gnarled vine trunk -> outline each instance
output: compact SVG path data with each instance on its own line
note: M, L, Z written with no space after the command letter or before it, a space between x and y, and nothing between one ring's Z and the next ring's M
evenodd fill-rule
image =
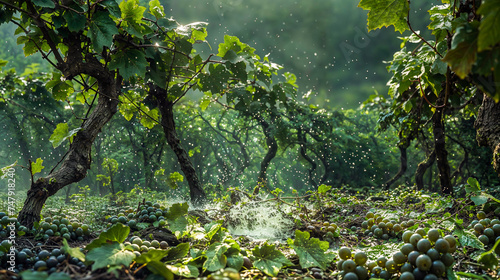
M177 134L174 118L173 107L174 103L167 100L167 90L156 87L150 90L150 92L155 98L157 101L161 116L161 123L167 142L177 157L179 165L185 176L189 186L190 192L191 203L196 206L200 206L206 202L206 195L195 169L191 161L188 152L183 147Z
M424 181L423 177L428 168L432 166L434 163L436 159L436 153L434 149L431 154L422 162L418 164L415 174L415 180L416 186L418 190L423 190L424 186Z
M386 182L384 184L384 189L387 189L399 179L403 176L407 169L407 149L409 144L402 144L398 146L398 147L400 151L400 167L397 174Z
M273 132L272 128L268 122L261 118L259 121L263 129L264 134L266 139L266 146L269 148L264 158L261 162L261 166L258 178L258 186L254 189L254 194L258 194L261 187L267 187L267 170L272 160L276 156L278 149L278 145Z
M475 123L475 127L477 131L476 138L477 141L480 146L486 146L490 147L493 153L493 166L498 175L500 176L500 103L495 103L495 101L484 93L483 101L481 106L478 112L478 116Z
M91 163L91 149L94 141L104 125L108 122L117 111L118 99L121 81L114 79L113 75L108 72L108 77L100 77L98 84L100 93L97 105L82 125L80 130L75 136L66 157L62 162L59 168L47 176L39 179L32 183L31 187L28 192L24 205L18 216L19 222L29 228L36 222L40 221L40 214L45 201L51 196L64 187L72 183L77 182L85 178Z
M448 154L446 147L444 115L445 106L446 102L445 97L445 90L440 92L440 93L436 103L437 107L433 116L432 117L433 132L434 140L434 145L436 154L436 158L438 171L438 175L440 183L441 191L444 194L453 194L453 190L450 175L450 168L449 163L447 158Z

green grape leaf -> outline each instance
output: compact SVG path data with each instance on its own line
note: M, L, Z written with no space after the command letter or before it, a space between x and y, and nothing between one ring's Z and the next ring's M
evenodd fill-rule
M89 29L87 35L89 37L96 52L101 53L104 47L111 47L113 39L113 36L119 32L114 21L110 17L110 13L103 11L97 11L92 17L92 19L89 24ZM122 53L121 51L117 53Z
M150 13L158 19L161 18L163 18L165 15L164 9L159 0L151 0L149 3L149 9Z
M94 264L92 266L92 270L103 268L110 266L116 266L118 265L129 266L136 256L132 251L125 249L125 244L113 242L112 244L107 243L97 248L91 249L87 255L87 261L94 261Z
M187 214L188 212L189 205L186 203L177 203L175 204L174 204L170 207L168 212L166 216L167 220L173 221L180 217L181 217Z
M116 0L105 0L101 2L98 2L100 6L106 7L106 8L112 16L116 18L120 18L121 16L121 11L119 5Z
M127 1L122 1L119 5L122 14L121 15L123 20L132 23L140 23L142 19L144 11L146 10L146 8L139 5L139 1L137 0L125 0Z
M238 243L233 240L230 240L230 246L226 252L225 253L225 254L227 258L227 266L233 268L237 271L239 271L243 265L244 261L243 257L241 254L241 249Z
M44 161L40 158L38 158L37 157L36 162L31 162L31 174L34 175L41 172L42 169L44 169L43 162Z
M159 261L169 254L169 251L157 249L152 249L144 253L143 253L138 257L135 260L136 262L140 264L144 264L153 261Z
M136 75L136 74L140 77L144 78L146 73L146 69L148 64L144 52L137 49L129 49L120 51L113 55L111 61L109 65L109 70L118 70L121 76L126 80Z
M73 137L81 128L82 127L76 128L70 131L67 123L59 123L56 127L49 139L49 141L53 144L51 145L55 148L59 146L65 141L68 139L71 141Z
M85 261L85 255L81 250L80 252L80 248L76 247L77 248L70 248L66 239L63 238L63 251L67 253L72 257L74 257L78 259L83 262Z
M76 32L80 31L84 29L86 24L86 18L84 15L68 10L66 10L63 16L66 21L68 25L68 29L72 32Z
M120 112L127 121L130 121L134 115L134 114L137 110L137 109L129 99L123 95L120 95L119 98L120 102L118 106Z
M220 64L219 65L209 64L209 70L210 74L204 74L201 78L201 82L204 91L210 91L213 93L221 93L224 88L224 84L227 82L231 75L224 65Z
M24 37L28 40L25 42L24 43L23 51L25 56L29 56L35 53L39 50L36 44L35 45L35 41L31 40L26 36L20 36L18 39L18 45L19 43L19 38Z
M33 0L32 3L39 7L46 8L55 8L55 3L51 0Z
M222 228L222 224L220 222L214 221L212 223L205 225L206 236L207 236L209 240L213 240L211 239L214 238L221 229Z
M49 276L47 272L43 271L34 271L26 270L20 273L20 276L21 274L23 280L46 280Z
M188 222L185 216L188 212L188 207L189 207L187 203L178 203L171 206L166 216L168 224L169 229L177 236L180 237L182 233L186 228Z
M276 277L280 270L284 265L293 265L285 256L281 251L275 249L275 245L270 245L266 242L260 246L256 246L252 251L254 258L254 266L267 275L272 277Z
M446 268L446 276L448 280L458 280L457 276L454 271L452 266Z
M200 106L199 104L201 110L204 111L206 110L211 103L211 97L206 95L204 96L203 96L200 102Z
M227 258L224 254L228 249L229 246L226 244L218 242L215 242L209 247L205 253L207 260L203 263L203 268L209 271L215 271L221 269L225 267L227 263Z
M52 93L55 99L61 101L65 100L68 96L70 94L74 92L74 89L72 84L71 81L65 80L62 78L62 74L60 73L54 73L52 79L46 84L46 88L52 90Z
M86 246L86 250L90 251L95 248L97 248L103 245L104 244L108 244L108 242L116 242L120 243L124 242L130 232L130 227L124 225L120 223L116 223L115 225L104 231L99 235L99 238L95 239L89 244Z
M242 81L246 81L247 79L248 74L246 70L246 65L244 61L240 61L234 64L232 63L228 63L228 69L232 72L234 76Z
M122 1L119 5L122 14L121 15L123 21L121 26L123 27L131 34L138 37L142 37L143 33L145 29L144 27L140 25L146 7L140 6L138 0L125 0L127 1Z
M141 114L140 123L145 127L151 129L159 122L159 115L158 108L153 108L155 109L149 110L150 109L144 110L147 114L147 115L141 112Z
M289 239L288 240L289 245L294 249L299 258L299 262L302 268L319 267L324 270L333 260L334 256L331 254L327 254L326 251L329 247L329 243L326 241L321 241L317 238L313 238L309 239L310 235L309 232L305 231L295 230L295 236L296 234L295 240Z
M430 15L431 22L428 27L436 37L436 41L440 41L444 39L447 34L447 31L451 33L453 29L452 26L453 17L450 12L450 4L444 5L437 5L433 7L428 11Z
M329 191L332 187L332 186L322 184L322 186L321 184L318 188L318 193L323 194L324 194Z
M483 16L479 27L478 44L478 51L480 52L489 48L499 43L500 41L500 0L483 0L477 12Z
M72 82L67 80L68 81L63 81L59 83L52 88L52 93L55 99L59 101L65 101L68 96L69 95L74 92L74 88L73 87Z
M9 61L1 59L0 60L0 69L5 66L6 66Z
M474 63L476 62L477 52L477 41L471 42L467 41L463 41L454 48L449 51L442 60L450 66L451 70L455 72L460 79L464 79L470 72Z
M487 196L483 194L478 194L480 195L472 196L471 195L471 199L474 203L477 206L485 204L488 200L488 196Z
M466 192L468 193L472 192L479 191L481 190L480 185L477 179L473 177L469 177L467 180L467 185L468 183L469 187L466 187Z
M456 228L453 232L453 234L457 236L459 241L462 246L469 246L474 248L483 250L484 249L484 245L475 235L468 231L464 230L460 228Z
M185 229L188 224L186 217L180 217L172 221L170 219L168 222L168 227L176 236L176 237L180 238Z
M193 265L177 263L173 265L166 265L167 268L176 275L187 278L197 278L199 275L199 271L197 267Z
M224 42L220 44L219 44L217 57L218 56L224 58L231 49L232 53L228 54L228 58L234 58L235 55L243 54L252 55L254 54L255 49L246 44L241 42L238 37L226 35L224 37Z
M498 266L498 260L496 256L493 252L492 250L486 252L481 254L478 259L478 262L483 264L485 267L493 270L494 269Z
M184 258L189 252L190 247L189 244L190 243L181 243L174 247L168 250L168 254L166 258L166 261L170 261L177 260Z
M174 274L169 270L165 264L159 261L151 261L149 262L148 262L146 267L153 273L157 275L160 275L164 277L164 279L169 280L173 280L174 278Z
M368 14L368 31L383 27L387 27L393 25L396 31L402 33L409 28L406 21L409 9L409 4L407 0L361 0L358 6L359 7L369 11Z
M486 267L493 270L498 266L499 262L498 258L495 255L495 250L496 252L498 246L500 246L500 240L497 240L493 247L488 251L481 254L477 259L478 262L483 264Z
M67 273L63 272L53 272L55 273L51 273L47 280L71 280L71 278ZM40 280L38 277L37 280Z

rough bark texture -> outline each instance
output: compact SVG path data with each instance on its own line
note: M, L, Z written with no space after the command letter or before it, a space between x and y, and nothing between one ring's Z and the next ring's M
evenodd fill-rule
M387 189L399 179L403 176L407 169L407 145L399 145L398 147L400 151L400 168L395 176L384 183L384 188Z
M267 170L272 160L276 156L278 149L278 145L271 127L267 121L260 119L259 121L263 129L266 139L266 143L268 150L264 158L261 162L261 166L258 178L258 187L254 190L254 194L258 194L261 187L267 187Z
M151 89L151 92L157 101L161 116L161 124L168 143L171 148L176 155L180 166L187 180L190 190L191 203L196 206L203 205L206 201L206 194L202 187L201 183L194 167L187 152L183 147L177 134L174 118L173 107L173 103L167 100L167 92L160 88Z
M308 170L309 181L312 186L316 188L319 187L317 183L314 179L314 173L317 167L317 165L313 160L307 153L307 148L306 150L307 142L307 138L305 133L299 128L297 133L297 137L299 142L300 148L299 150L301 155L311 166Z
M493 166L498 175L500 176L500 103L496 103L493 99L484 94L483 101L481 107L479 108L478 115L475 125L477 131L476 138L480 146L486 146L490 147L493 153Z
M450 173L450 168L448 160L447 161L448 152L445 145L446 144L445 137L445 126L443 118L445 107L440 107L435 109L436 110L432 118L433 130L435 153L436 151L436 158L438 170L438 178L439 176L441 190L443 194L453 194L453 190L451 182ZM439 105L445 103L442 91L436 103Z
M424 187L424 175L428 168L432 166L433 165L436 159L436 153L437 152L433 151L432 152L423 162L419 163L415 173L415 178L416 186L418 190L422 190Z
M46 177L40 178L36 181L32 183L23 207L18 216L20 223L30 228L35 222L40 220L40 212L47 198L53 195L58 191L67 185L82 180L86 175L91 163L91 150L93 142L102 128L111 118L117 111L118 97L120 89L120 83L111 76L106 79L101 79L98 81L100 94L98 99L98 103L96 107L84 122L80 130L75 136L66 157L63 161L60 167Z

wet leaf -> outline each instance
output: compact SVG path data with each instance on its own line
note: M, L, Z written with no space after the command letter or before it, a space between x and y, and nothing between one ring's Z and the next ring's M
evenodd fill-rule
M255 257L253 265L264 273L269 276L275 277L284 265L293 265L285 256L282 252L276 249L274 244L270 245L266 242L260 246L256 246L252 251L253 256Z
M97 11L93 16L89 24L89 29L87 35L91 40L93 46L96 52L101 53L104 47L111 47L114 35L118 33L118 29L114 21L110 17L110 13L103 11Z
M165 250L157 249L152 249L142 254L134 260L137 261L135 262L142 264L147 263L153 261L160 261L169 254L169 251Z
M128 49L126 50L120 51L113 55L111 61L109 65L109 70L118 70L121 76L126 80L127 80L136 75L140 77L144 78L146 73L146 68L148 64L146 60L144 52L136 49Z
M493 247L488 251L483 253L479 256L477 260L478 262L483 264L486 268L494 270L498 265L499 261L496 255L495 256L495 251L498 246L500 246L500 240L497 240Z
M173 265L166 265L167 268L176 275L183 277L190 278L195 278L199 276L199 271L197 267L193 265L177 263Z
M165 280L172 280L174 279L174 275L167 267L164 263L157 261L151 261L149 262L148 262L146 267L152 272L155 274L163 276Z
M168 254L166 260L167 261L178 260L184 258L188 253L190 248L189 243L182 243L168 250Z
M35 0L31 1L37 6L44 8L55 8L55 3L51 0Z
M113 225L113 226L106 230L102 232L99 236L99 238L95 239L89 244L86 246L86 250L90 251L95 248L102 246L103 244L107 244L109 242L116 242L120 243L124 242L130 232L130 227L124 225L120 223L117 223Z
M483 16L479 27L478 44L478 51L480 52L489 48L499 43L500 41L500 0L483 0L477 12Z
M321 184L318 188L318 193L323 194L324 194L329 191L332 187L332 186L322 184L322 186Z
M63 238L63 251L67 253L72 257L74 257L78 259L83 262L84 260L85 262L85 256L83 252L79 250L81 249L79 248L70 248L66 239Z
M229 246L228 245L220 242L215 242L209 247L205 253L205 255L207 259L203 265L203 269L210 271L215 271L221 269L225 267L227 263L227 257L223 254L228 250Z
M453 234L457 236L459 241L462 246L469 246L478 249L484 249L484 245L475 235L468 231L464 230L460 228L456 228L453 232Z
M115 242L111 244L107 243L97 248L90 250L88 254L86 259L89 261L94 261L94 264L92 266L92 270L103 268L110 266L116 266L118 265L129 266L136 256L132 251L127 250L123 244Z
M49 141L53 144L51 145L55 148L59 146L65 141L68 139L71 141L73 137L81 128L81 127L73 129L74 130L69 131L68 124L66 123L59 123L56 127L49 139Z
M42 169L44 169L43 162L44 161L40 158L38 158L37 157L36 162L31 162L31 174L33 175L41 172Z
M369 10L368 17L368 29L372 30L383 27L387 27L393 25L396 31L402 32L408 29L406 19L409 9L409 4L407 0L361 0L358 6L366 10Z
M295 251L299 258L299 261L302 268L319 267L323 269L327 268L334 258L333 254L327 254L326 251L329 247L329 243L326 241L321 241L317 238L313 238L309 239L310 235L309 232L305 231L295 230L295 240L288 239L288 243Z

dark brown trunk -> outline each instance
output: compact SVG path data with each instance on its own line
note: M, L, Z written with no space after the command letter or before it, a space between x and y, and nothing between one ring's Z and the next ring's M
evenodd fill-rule
M435 109L435 113L432 117L433 132L434 140L434 145L436 154L436 158L441 191L444 194L453 194L453 190L450 177L450 168L449 163L447 158L448 154L446 147L445 135L444 112L445 108L444 104L446 103L445 98L445 90L441 91L436 103L439 107Z
M393 184L403 176L407 169L407 146L409 146L405 144L403 145L399 145L398 147L400 151L400 167L397 174L386 182L383 185L386 190Z
M318 185L314 179L314 173L317 167L317 165L313 160L307 153L307 148L306 150L307 142L307 138L305 133L299 127L297 134L298 139L300 147L299 150L301 155L311 166L311 167L308 171L308 175L310 184L315 188L319 187L318 186Z
M497 174L500 176L500 103L495 103L495 101L491 98L485 94L484 95L482 104L479 110L477 119L475 123L475 127L477 131L476 138L477 141L480 146L486 146L490 147L493 153L493 166Z
M181 144L176 131L173 109L173 102L167 101L167 94L166 90L157 87L151 90L151 93L157 101L161 116L161 124L168 143L171 148L176 155L180 166L185 176L189 186L190 192L191 203L196 206L202 206L206 201L206 195L195 169L188 154Z
M418 190L423 190L424 186L424 178L423 178L427 169L433 165L436 159L436 152L433 150L432 152L423 162L419 163L417 169L415 173L415 178L416 186Z
M98 82L100 95L99 96L97 105L82 125L80 130L75 136L68 152L60 167L46 177L40 178L36 181L32 183L23 207L18 216L19 222L29 228L36 222L40 221L40 213L47 198L55 194L64 187L72 183L77 182L85 178L87 171L90 167L91 161L91 149L94 141L104 125L108 122L117 111L118 97L120 90L120 82L109 75L107 79L101 76Z
M276 156L278 149L278 145L276 140L274 136L274 133L268 122L261 118L260 117L259 121L263 129L264 134L266 138L266 143L268 150L264 158L261 162L261 166L258 178L258 182L257 188L254 189L254 194L258 194L261 187L268 187L267 176L267 170L272 160Z

